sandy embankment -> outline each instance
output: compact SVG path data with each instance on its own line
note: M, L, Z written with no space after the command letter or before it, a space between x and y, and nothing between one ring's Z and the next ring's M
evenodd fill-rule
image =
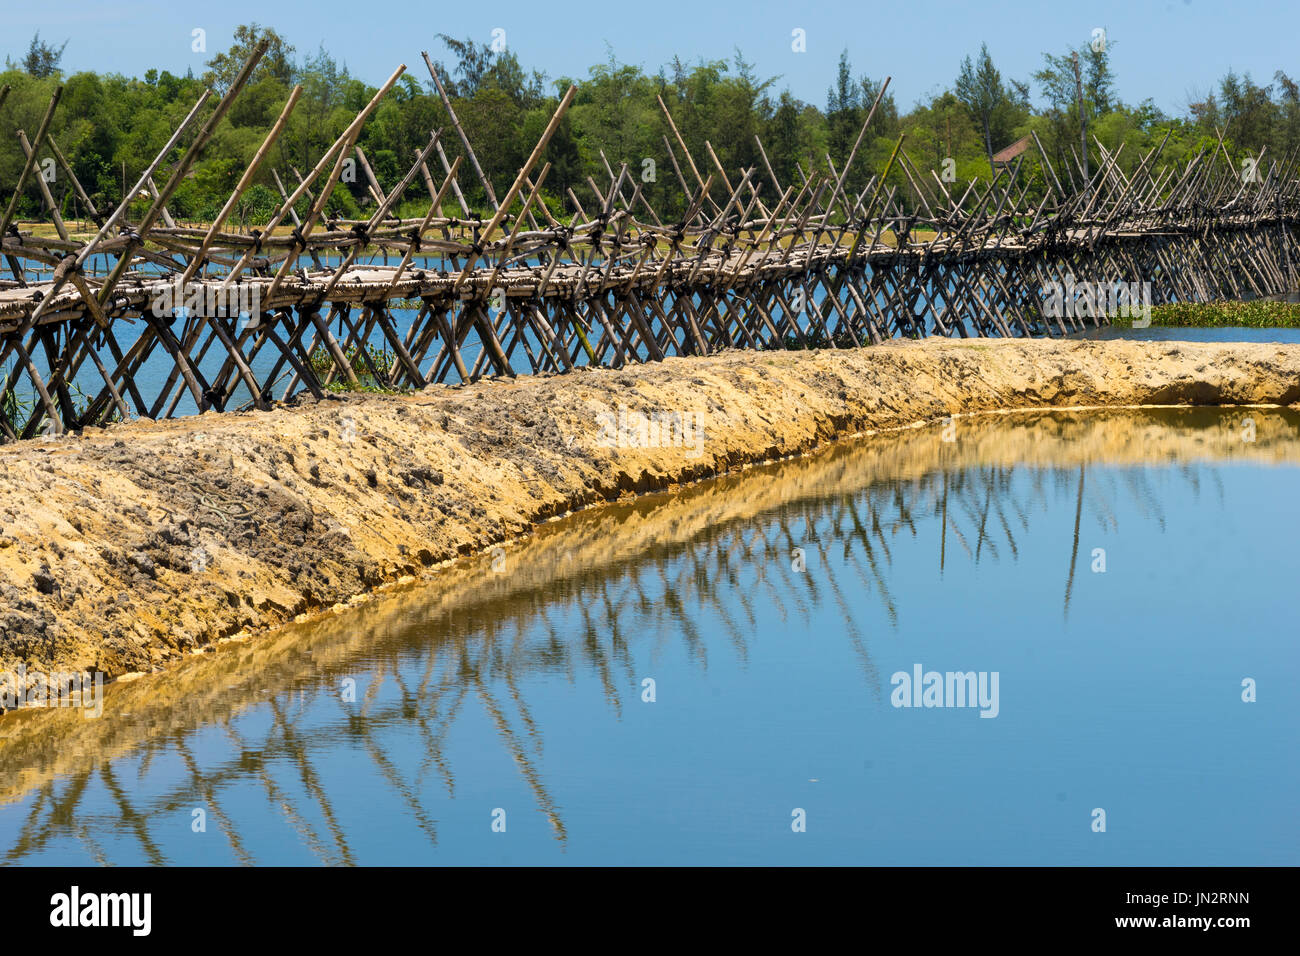
M155 669L221 637L268 628L456 557L526 533L542 520L595 502L714 475L747 463L798 454L844 434L999 408L1164 404L1294 404L1300 402L1300 345L932 340L851 351L746 353L452 388L435 387L412 396L349 396L257 413L119 425L68 439L0 447L0 669L101 669L109 675ZM631 413L697 413L705 430L701 453L694 447L610 447L603 415L623 405Z

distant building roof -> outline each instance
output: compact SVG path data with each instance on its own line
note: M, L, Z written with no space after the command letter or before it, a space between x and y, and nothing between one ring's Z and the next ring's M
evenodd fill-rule
M1030 140L1030 136L1026 135L1012 144L1004 148L992 156L992 162L997 163L1007 163L1024 152L1028 145Z

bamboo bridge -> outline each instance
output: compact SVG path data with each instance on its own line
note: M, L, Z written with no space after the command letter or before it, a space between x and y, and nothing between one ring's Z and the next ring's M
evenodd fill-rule
M114 421L250 408L342 387L416 388L519 373L564 373L585 365L612 367L727 349L856 348L898 336L1064 336L1109 322L1105 308L1049 308L1052 288L1086 287L1146 288L1152 303L1274 296L1299 289L1300 183L1296 154L1234 162L1220 138L1177 165L1160 161L1169 136L1125 173L1116 152L1095 143L1101 162L1089 176L1078 158L1058 170L1035 135L1044 198L1031 201L1031 177L1019 175L1028 150L963 188L915 165L898 141L885 167L855 196L844 187L889 81L882 88L848 155L822 172L800 168L801 183L781 183L758 140L761 168L726 171L711 145L693 156L663 101L665 157L682 192L686 213L665 221L649 203L635 172L602 156L605 182L588 177L582 198L569 188L564 222L541 199L547 145L576 94L571 86L514 181L500 198L480 165L432 61L423 55L460 149L452 160L436 130L398 183L380 184L358 143L363 127L406 69L399 66L307 174L270 170L283 202L266 225L245 231L230 224L241 198L259 177L302 92L296 87L215 220L204 229L179 225L167 209L266 51L255 51L223 96L207 90L115 209L97 209L49 132L62 93L56 91L33 138L14 130L28 158L0 212L0 442L48 436ZM42 172L50 167L67 176L98 231L87 239L70 234ZM327 215L328 200L347 169L362 171L374 211L363 221ZM38 189L54 230L19 229L19 201ZM486 220L472 212L459 181L471 169L494 211ZM393 213L408 192L421 188L430 196L426 215L404 220Z

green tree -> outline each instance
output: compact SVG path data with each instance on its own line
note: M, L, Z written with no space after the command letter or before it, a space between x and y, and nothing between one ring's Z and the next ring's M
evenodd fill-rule
M1044 54L1044 67L1033 75L1049 104L1048 116L1058 157L1062 164L1073 168L1072 158L1077 156L1084 172L1089 169L1089 146L1084 147L1088 122L1120 107L1113 97L1114 78L1109 63L1109 43L1085 44L1077 50L1068 50L1062 55Z
M42 79L58 74L63 54L68 40L56 48L40 40L40 34L38 29L31 42L27 53L23 60L23 68L31 76L38 79Z
M838 162L846 162L871 109L884 84L864 76L854 82L847 52L843 50L837 66L836 84L828 91L828 105L825 119L827 148ZM845 175L845 190L864 185L882 151L872 147L879 142L885 150L896 135L899 125L898 110L891 94L882 97L871 127L852 168L847 171L837 168L837 172Z
M995 151L994 143L1005 144L1020 114L1027 112L1027 90L1024 85L1013 82L1006 84L993 62L986 43L982 43L978 58L974 62L968 55L963 62L954 89L955 96L963 105L971 118L983 131L985 150L991 166Z
M1252 80L1249 73L1239 77L1231 69L1220 82L1219 99L1221 105L1224 136L1235 144L1255 152L1272 141L1278 110L1271 98L1271 89L1257 85Z
M274 77L284 84L291 86L295 70L291 57L294 47L286 43L276 31L268 27L264 28L256 23L238 25L234 32L234 42L228 51L217 54L206 63L208 70L203 77L204 83L221 93L226 92L258 44L264 39L269 42L268 49L249 80L257 80L267 76Z

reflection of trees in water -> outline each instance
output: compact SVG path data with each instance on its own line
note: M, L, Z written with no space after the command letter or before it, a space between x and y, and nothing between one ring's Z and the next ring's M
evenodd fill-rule
M905 469L864 451L871 443L844 446L824 455L574 519L510 552L511 574L493 575L481 564L451 570L441 586L409 592L287 638L267 650L249 648L255 664L211 673L193 700L151 712L147 688L126 688L95 727L77 728L87 752L122 751L64 768L8 796L30 795L32 803L4 861L24 862L63 839L76 841L99 864L122 859L121 842L150 864L169 861L160 829L187 837L190 811L200 805L240 863L265 862L227 801L248 785L260 787L269 808L321 862L349 864L359 859L321 774L321 760L338 747L362 751L432 848L439 844L433 792L455 798L457 780L446 754L449 733L472 707L486 716L562 845L568 838L561 807L543 779L544 734L525 700L521 683L534 676L594 674L615 716L650 661L676 637L699 668L723 648L744 664L765 620L811 622L817 609L833 608L871 691L879 699L882 687L859 616L874 601L895 628L902 616L890 580L899 539L933 540L940 579L958 551L970 562L1017 560L1035 518L1060 504L1074 509L1065 602L1068 611L1084 521L1117 530L1116 504L1123 498L1163 530L1166 516L1150 473L1137 468L1039 467L964 462L923 434L905 440L930 442L918 466ZM338 688L344 677L364 675L365 691L355 703L344 703ZM420 758L412 765L409 742L394 750L389 737L419 734ZM1201 469L1186 466L1175 471L1199 498ZM808 554L807 572L791 567L796 547ZM911 477L870 478L882 464ZM214 757L214 727L224 735L225 752ZM7 773L16 753L6 748L0 766Z

